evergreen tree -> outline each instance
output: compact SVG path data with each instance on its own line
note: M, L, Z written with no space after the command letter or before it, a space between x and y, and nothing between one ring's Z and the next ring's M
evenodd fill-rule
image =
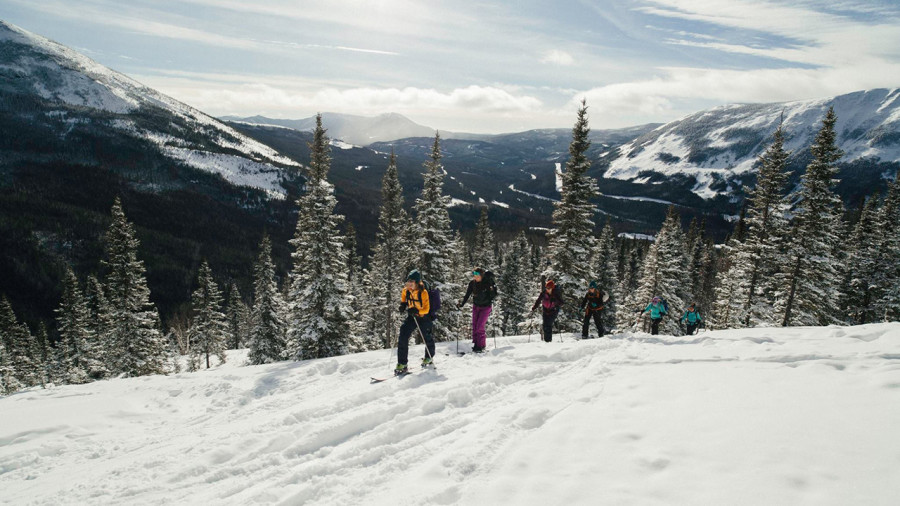
M876 234L878 238L875 249L876 253L876 274L873 278L873 284L871 298L874 302L874 310L877 320L892 321L900 321L900 230L897 225L900 221L900 171L890 186L886 197L878 213L877 220Z
M488 207L482 207L480 217L476 227L473 245L472 246L472 261L473 265L489 270L494 271L495 275L500 273L498 271L498 262L495 253L496 243L493 232L490 226L488 215Z
M254 268L254 301L251 313L251 327L248 339L248 364L253 365L271 363L281 359L285 348L285 326L283 318L284 304L281 294L278 289L275 274L275 267L272 261L271 244L267 234L261 239L260 252Z
M334 212L337 203L333 185L328 182L327 177L331 162L329 139L322 125L322 115L316 116L316 127L313 140L309 145L311 156L306 192L298 201L298 221L294 237L290 242L293 247L289 294L289 321L287 339L286 358L297 360L328 357L346 354L353 338L350 320L352 316L347 273L348 256L344 248L345 238L340 232L344 217Z
M109 303L111 328L109 340L112 362L109 367L114 374L124 374L128 376L139 376L151 374L164 374L166 370L166 341L160 330L159 314L149 298L150 293L144 276L145 271L143 262L136 257L139 245L133 225L127 221L121 203L117 197L112 209L112 222L104 238L106 259L102 262L107 272L103 291Z
M370 319L375 342L380 342L383 348L390 348L393 340L398 333L400 317L395 310L398 304L405 276L411 267L413 254L410 241L412 225L409 216L403 208L403 194L399 180L395 154L392 151L387 169L382 179L381 195L382 199L375 245L369 265L367 283L370 289L369 308L366 313Z
M230 287L226 305L226 314L228 326L228 349L239 349L243 347L250 330L250 312L248 307L243 300L237 284L233 282Z
M843 208L842 203L832 190L838 162L843 152L837 147L834 127L837 119L832 108L830 108L811 148L813 159L807 168L802 181L801 199L795 212L796 230L783 258L775 308L776 322L782 326L803 325L825 325L836 322L839 278L836 268Z
M15 391L21 388L34 386L40 384L42 378L41 365L33 354L35 347L33 343L34 339L27 327L18 321L11 306L6 297L1 297L0 302L0 339L3 343L7 360L7 367L12 369L11 377L6 382L6 389L10 392Z
M12 362L11 354L7 347L6 338L0 338L0 394L8 395L16 391L22 387L21 383L17 380Z
M365 288L366 284L363 278L362 261L358 251L358 242L356 230L352 223L347 222L344 249L347 253L347 264L346 268L348 292L349 314L354 316L350 319L351 330L348 345L349 352L354 353L365 351L369 349L371 337L369 333L368 323L362 315L365 313L366 293Z
M498 279L498 289L503 295L499 305L499 313L495 318L499 319L501 331L505 335L517 335L521 333L520 324L525 321L525 315L531 306L531 294L528 290L533 273L530 264L529 254L531 247L523 230L516 237L512 242L506 245L502 272Z
M595 270L589 261L597 245L594 236L594 205L590 202L598 193L596 181L586 175L591 166L587 152L590 145L586 103L582 100L569 149L570 156L562 176L561 200L554 203L553 228L549 233L548 258L552 264L543 273L544 277L553 278L565 298L575 298L586 288L587 282L595 276ZM563 331L578 331L581 326L580 311L577 304L563 304L557 321Z
M63 293L60 306L57 310L57 325L60 336L60 340L57 346L65 349L65 361L61 365L66 383L77 384L89 382L90 358L89 344L94 341L89 324L90 312L86 301L79 286L77 278L72 269L68 268L63 280Z
M450 222L449 211L450 197L442 194L445 172L441 162L440 135L436 134L429 159L425 163L424 183L421 197L417 199L414 207L416 219L415 255L417 256L416 267L422 274L425 280L441 291L443 300L458 300L460 291L458 282L452 274L452 253L458 245L454 243ZM450 340L454 331L445 317L434 322L433 333L435 340L442 341Z
M102 283L92 274L87 280L85 292L85 303L88 310L88 334L95 340L91 346L89 376L94 379L102 379L108 377L113 364L114 346L111 341L112 334L111 309L103 291Z
M660 326L660 333L675 335L681 335L678 312L684 310L691 297L687 290L688 281L684 251L684 234L681 227L680 219L673 206L670 206L666 219L644 259L639 282L635 291L626 298L626 306L643 310L653 297L657 296L668 301L669 313ZM642 330L642 319L630 326L635 330Z
M207 369L211 368L210 356L214 355L218 357L220 364L226 362L225 350L227 345L228 335L228 324L226 316L222 311L222 296L218 286L215 281L209 264L204 260L199 268L197 281L198 285L192 296L192 303L194 315L190 330L191 355L204 361Z
M873 296L876 284L877 253L876 249L879 233L876 229L877 221L877 209L878 193L867 199L856 224L850 236L851 240L847 244L847 260L843 262L841 270L843 274L840 307L846 309L845 321L850 324L862 324L876 321L875 307Z
M616 318L618 282L617 270L618 260L618 248L615 242L615 235L608 219L606 224L601 232L594 261L596 268L596 279L599 288L607 293L609 298L604 305L602 316L604 328L610 331L616 327Z
M733 307L728 311L730 323L745 327L773 324L772 309L775 287L774 279L779 263L779 238L783 237L787 224L785 215L789 205L784 193L787 176L785 169L790 153L784 150L784 130L779 126L774 135L772 144L759 158L759 170L756 187L752 190L744 207L745 215L742 232L735 231L736 240L729 271L723 277L731 285L726 291L733 289L732 299L724 300L719 304L731 303Z

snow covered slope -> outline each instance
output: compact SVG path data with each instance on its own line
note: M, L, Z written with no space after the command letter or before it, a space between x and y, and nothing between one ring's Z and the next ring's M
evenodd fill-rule
M283 196L280 167L298 165L267 146L241 134L211 117L97 63L74 50L4 22L0 21L0 91L9 96L32 97L41 103L41 116L51 117L63 126L58 135L66 136L65 125L89 121L123 132L132 137L153 143L169 158L199 169L217 173L235 185L259 187L273 196Z
M633 180L651 172L668 176L682 174L693 177L698 181L693 191L706 199L728 191L728 187L721 183L752 171L759 155L771 144L772 136L783 116L786 136L786 149L793 152L794 157L807 157L813 140L829 107L833 106L838 118L836 129L839 146L846 152L841 163L849 163L862 159L878 162L900 162L900 89L878 89L858 92L822 100L767 104L729 105L699 112L662 126L621 147L619 157L613 161L604 177Z
M619 334L610 339L541 343L534 337L499 338L486 355L456 357L454 343L440 344L436 370L369 385L369 376L388 374L394 360L386 350L336 358L237 368L245 352L233 352L227 365L205 372L110 381L24 392L0 400L0 504L392 504L451 505L738 504L893 505L900 493L900 323L851 327L756 329L712 332L686 337Z

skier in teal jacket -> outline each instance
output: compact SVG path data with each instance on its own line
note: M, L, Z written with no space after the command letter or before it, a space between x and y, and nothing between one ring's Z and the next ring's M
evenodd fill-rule
M651 335L658 335L659 325L664 315L668 314L660 297L655 296L642 312L650 312L651 322Z
M681 319L682 323L686 321L686 331L687 335L692 335L699 326L702 321L702 317L696 309L695 304L691 302L691 304Z

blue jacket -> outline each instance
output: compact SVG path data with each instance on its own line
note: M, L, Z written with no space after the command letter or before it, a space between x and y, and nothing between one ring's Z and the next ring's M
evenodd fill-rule
M652 319L660 319L667 314L663 305L662 302L656 303L651 303L644 309L643 313L644 312L650 311L650 315Z
M681 320L682 321L687 320L688 323L693 324L702 321L702 317L700 316L699 312L695 311L692 312L687 310Z

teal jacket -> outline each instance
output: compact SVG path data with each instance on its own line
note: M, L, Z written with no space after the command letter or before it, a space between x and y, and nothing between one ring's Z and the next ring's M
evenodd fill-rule
M661 302L655 304L651 302L644 310L643 312L650 311L650 315L652 319L659 319L663 316L667 314Z
M682 321L687 320L688 323L693 324L702 321L702 317L700 316L699 312L695 311L692 312L687 310L681 320Z

